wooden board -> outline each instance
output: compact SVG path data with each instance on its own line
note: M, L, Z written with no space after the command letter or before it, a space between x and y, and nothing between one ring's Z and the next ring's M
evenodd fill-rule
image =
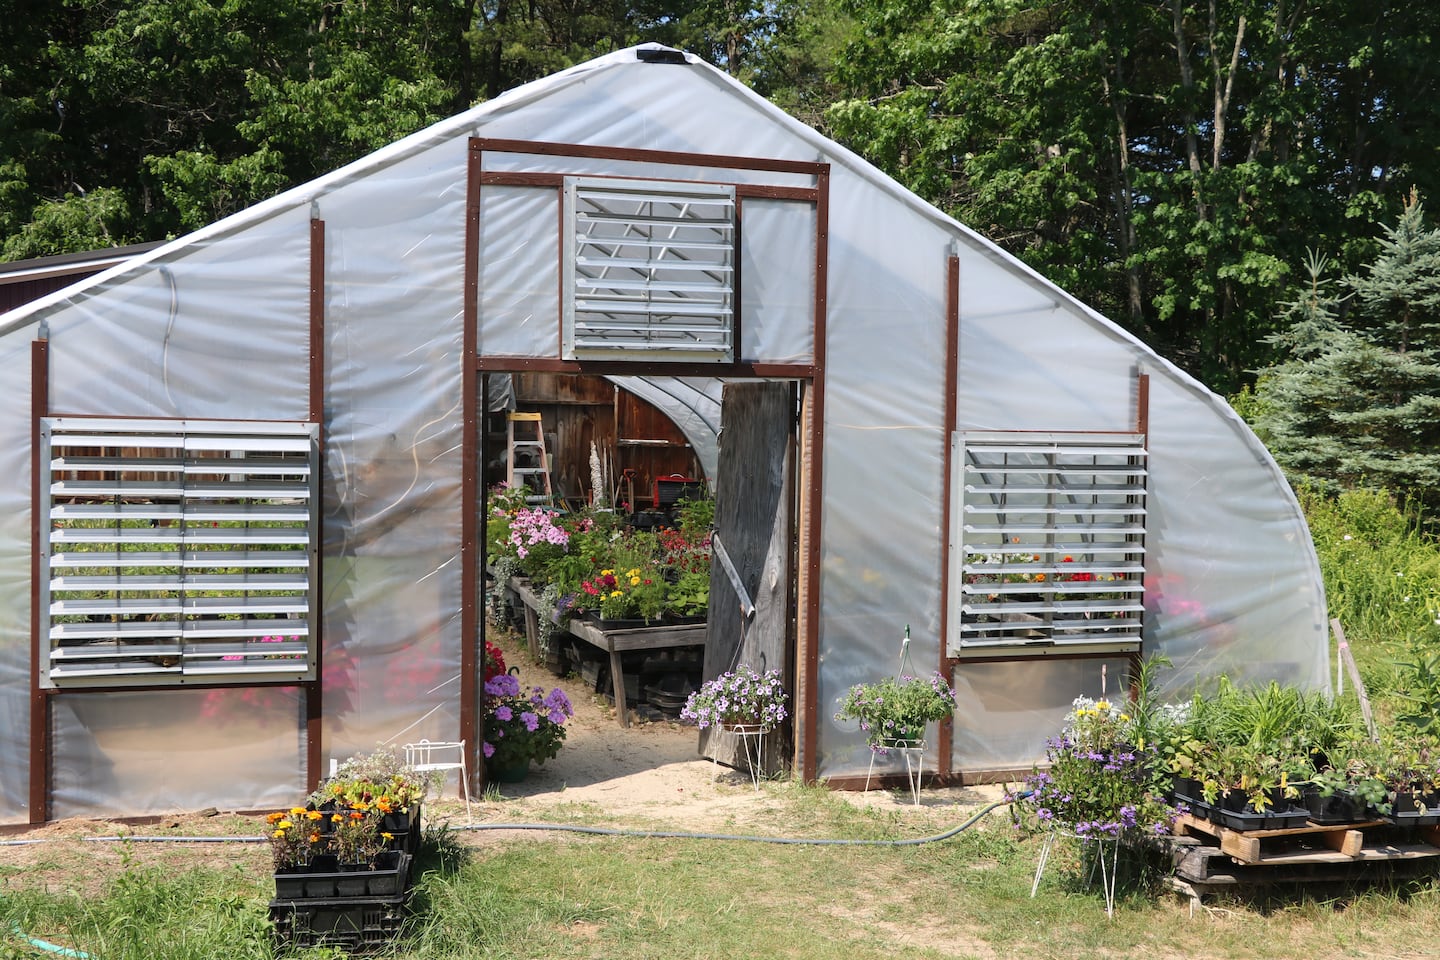
M1333 825L1308 824L1302 827L1252 831L1237 831L1188 815L1183 815L1175 822L1180 829L1215 837L1221 852L1242 864L1308 864L1411 859L1440 856L1440 847L1433 843L1393 844L1388 838L1395 830L1387 821L1370 821L1362 823ZM1296 838L1310 839L1328 849L1289 850L1282 843ZM1440 839L1440 830L1428 835L1431 840Z
M788 383L726 383L722 399L723 423L716 487L716 532L756 610L752 621L744 621L737 593L717 556L711 567L709 622L703 676L707 681L740 664L747 664L759 673L778 668L789 690L793 690L790 635L792 563L791 468L794 433L794 407ZM728 765L744 767L747 763L737 738L727 735L710 736L709 730L701 732L701 753ZM791 748L787 727L765 736L764 773L774 774Z

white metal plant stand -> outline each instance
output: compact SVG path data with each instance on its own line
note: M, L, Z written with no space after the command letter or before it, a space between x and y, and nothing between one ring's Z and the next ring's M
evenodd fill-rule
M1118 862L1119 838L1083 836L1066 832L1065 836L1073 836L1084 844L1097 844L1096 856L1087 881L1093 884L1097 867L1100 873L1102 890L1105 900L1107 917L1113 919ZM1047 834L1041 849L1032 885L1031 898L1035 898L1055 840L1060 831L1052 828ZM1109 863L1106 859L1106 844L1109 845Z
M900 752L905 764L907 780L911 789L913 805L919 805L919 791L923 777L923 762L926 745L926 739L896 739L883 741L883 750ZM867 793L873 772L876 750L872 749L865 786Z
M762 724L722 724L719 729L738 738L744 752L753 786L758 792L761 776L761 760L763 756L763 748L764 738L768 728ZM719 764L712 753L712 761L718 778Z

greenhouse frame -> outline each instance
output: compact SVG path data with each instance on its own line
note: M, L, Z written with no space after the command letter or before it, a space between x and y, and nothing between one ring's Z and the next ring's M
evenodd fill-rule
M926 764L945 783L1000 777L1038 761L1076 695L1122 691L1139 657L1168 657L1163 689L1180 696L1219 675L1329 690L1327 620L1319 566L1297 500L1263 445L1220 397L990 241L914 196L874 167L691 55L647 44L616 52L508 92L321 177L0 316L0 717L0 824L217 807L246 810L288 805L317 783L332 760L406 740L463 738L476 751L484 582L481 430L489 377L531 371L608 377L660 408L683 430L711 477L725 451L724 386L737 381L784 381L795 397L788 682L794 690L793 772L805 780L857 787L872 761L863 733L833 716L847 688L897 671L908 628L907 664L951 679L960 705L928 738Z

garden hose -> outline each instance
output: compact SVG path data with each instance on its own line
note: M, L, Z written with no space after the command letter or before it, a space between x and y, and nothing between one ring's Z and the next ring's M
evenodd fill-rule
M791 845L841 846L885 846L894 847L922 845L948 839L973 826L993 810L1029 796L1029 791L987 804L961 824L942 833L925 837L897 840L870 839L798 838L625 829L574 825L533 823L527 824L475 824L449 827L456 832L503 830L525 830L565 832L611 836L668 839L692 839L737 841Z
M986 805L961 824L942 833L926 837L897 840L819 838L795 838L596 827L565 824L527 823L499 823L448 825L453 832L469 832L505 830L567 832L611 836L664 839L698 839L739 841L795 845L908 846L926 844L951 838L968 829L993 810L1030 796L1027 790ZM84 842L186 843L263 843L269 839L262 835L211 836L107 835L83 837ZM52 840L0 840L0 846L48 843Z
M89 960L90 954L43 940L24 933L18 924L12 924L12 931L14 935L26 942L30 946L40 950L60 956Z
M470 824L450 827L454 832L470 832L508 830L564 832L606 836L663 839L721 840L789 845L901 847L922 845L949 839L972 827L993 810L1029 796L1030 792L1022 792L984 806L959 825L941 833L925 837L896 840L874 839L799 838L596 827L567 824L513 823ZM186 836L181 837L125 835L83 837L86 842L205 843L254 843L267 841L265 836L230 836L226 837ZM16 923L12 928L15 935L37 949L78 960L90 960L89 954L29 936ZM0 840L0 845L17 845L50 842L46 840Z

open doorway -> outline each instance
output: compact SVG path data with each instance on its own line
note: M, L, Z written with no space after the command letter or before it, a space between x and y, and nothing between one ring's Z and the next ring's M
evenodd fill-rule
M631 569L615 569L601 556L568 558L528 582L488 556L496 545L486 537L486 629L505 620L524 637L533 659L581 691L610 701L619 724L677 720L690 691L743 659L758 669L779 668L790 690L795 691L796 499L794 483L800 385L797 381L739 381L701 385L693 381L552 373L489 374L483 380L482 478L490 501L506 482L526 480L532 510L554 511L556 525L606 514L612 541L688 552L689 567L663 569L669 587L689 586L679 606L652 607L623 625L601 616L595 594L584 592L602 576L618 576L623 593ZM784 767L793 753L794 731L786 728L767 743L765 766L772 773ZM696 750L727 764L743 763L722 737L699 743ZM696 548L703 546L703 608L696 610ZM711 531L716 530L729 564L715 562ZM538 440L516 441L517 416L528 438L538 417ZM699 536L691 527L697 517L706 522Z

